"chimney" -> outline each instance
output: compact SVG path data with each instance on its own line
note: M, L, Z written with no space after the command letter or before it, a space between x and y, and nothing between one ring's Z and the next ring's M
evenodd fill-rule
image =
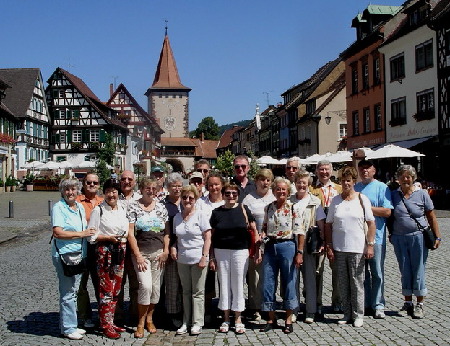
M114 91L112 82L110 85L110 98L112 96Z
M202 131L201 136L201 142L204 142L204 134Z

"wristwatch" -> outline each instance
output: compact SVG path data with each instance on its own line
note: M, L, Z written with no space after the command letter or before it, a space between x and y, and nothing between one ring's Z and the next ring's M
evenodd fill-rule
M367 245L370 246L374 246L375 244L375 242L373 241L367 241Z
M299 254L302 254L303 256L303 250L297 250L298 255Z

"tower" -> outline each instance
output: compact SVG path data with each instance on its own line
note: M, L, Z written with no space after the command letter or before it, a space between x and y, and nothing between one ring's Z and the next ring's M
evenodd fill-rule
M153 83L145 94L148 99L148 114L156 119L161 127L165 132L162 137L189 137L189 92L192 90L181 83L176 64L167 33L167 25L165 35L161 52Z

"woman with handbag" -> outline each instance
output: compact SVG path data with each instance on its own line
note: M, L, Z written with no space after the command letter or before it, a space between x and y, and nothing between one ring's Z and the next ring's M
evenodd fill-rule
M138 279L139 284L138 295L138 321L137 328L134 334L135 338L144 338L144 325L149 333L153 334L157 332L156 328L153 322L153 314L160 297L161 278L163 273L164 266L169 254L169 219L167 210L164 204L157 200L158 186L155 180L146 177L141 179L139 187L142 196L139 200L131 202L128 207L127 215L129 222L129 242L133 255L132 260Z
M120 338L120 332L125 332L125 328L114 325L114 314L118 296L120 292L124 268L125 253L129 226L127 216L127 210L126 205L119 202L119 196L121 191L120 182L116 179L108 179L103 186L104 201L93 210L90 217L89 228L95 230L95 234L91 237L90 242L96 244L97 265L97 269L99 281L99 313L100 327L107 338L116 339Z
M289 180L281 177L276 177L272 185L272 191L276 200L265 207L265 216L262 231L262 237L266 240L262 265L262 311L267 311L269 316L266 324L260 331L267 332L277 327L276 316L275 312L276 308L276 296L278 277L280 273L280 282L283 301L286 312L285 325L283 331L287 334L293 332L292 318L293 312L298 306L298 300L295 287L297 272L296 268L299 268L302 262L301 250L297 251L297 243L299 242L299 249L303 249L303 244L300 235L302 232L295 205L289 199L291 192L291 184Z
M364 291L365 259L372 258L374 254L375 224L370 202L368 198L354 190L354 186L358 177L357 169L353 167L347 166L342 169L340 178L343 192L332 199L326 219L325 230L325 237L327 245L327 256L330 261L335 261L336 269L339 276L338 286L343 306L344 316L336 323L346 324L353 320L353 327L362 327L364 315ZM365 225L368 229L366 236Z
M191 184L182 188L181 197L182 211L175 215L173 222L173 232L176 237L176 241L171 248L171 256L174 261L177 261L178 269L178 273L181 282L183 294L183 324L177 331L178 335L187 334L189 326L191 335L198 335L202 332L202 328L204 324L204 316L205 306L204 302L205 284L209 261L209 253L211 241L211 227L209 221L209 215L201 210L196 208L196 202L199 197L199 193L196 187Z
M310 324L314 322L315 315L322 304L322 293L323 277L317 275L317 269L319 256L324 256L323 252L324 226L326 216L321 204L320 199L309 192L309 187L312 182L312 178L309 172L303 169L299 169L294 176L294 180L297 191L295 195L291 195L291 202L295 203L301 220L301 226L305 232L305 236L298 236L306 241L300 238L298 251L303 260L303 264L301 267L303 278L303 287L306 304L306 312L305 323ZM299 302L301 297L300 288L299 274L296 286ZM301 246L304 241L304 247Z
M423 308L424 298L427 294L427 290L425 278L425 267L428 254L428 249L425 244L423 231L429 226L435 238L434 243L430 245L430 249L436 249L440 246L441 236L437 220L434 211L433 203L427 191L416 187L414 183L417 176L415 169L409 165L401 165L398 169L396 175L400 185L398 189L392 192L392 200L394 208L393 213L393 228L390 232L390 240L394 247L401 275L402 287L402 293L404 297L404 302L403 306L398 313L401 316L411 316L418 319L425 317ZM412 295L417 296L417 304L415 308L412 299Z
M70 270L80 266L76 264L83 264L87 254L85 238L94 234L94 230L86 229L87 225L84 208L80 203L76 202L76 198L81 188L81 182L77 179L63 179L59 185L59 190L63 198L52 207L52 227L53 231L52 252L52 260L55 267L59 283L60 328L61 334L70 339L75 340L80 340L87 331L77 328L78 323L77 318L77 292L80 282L83 269L69 273Z
M226 334L229 330L230 324L230 310L234 310L235 322L235 330L236 334L242 334L246 331L241 319L241 313L245 308L244 285L248 266L249 256L249 247L250 237L248 229L250 227L257 241L259 241L253 217L249 209L238 202L239 194L239 189L238 185L226 183L221 190L226 204L213 210L210 221L212 229L212 242L213 248L211 258L210 266L212 270L217 270L219 283L220 295L218 308L224 311L224 320L218 331ZM258 250L254 260L260 262L260 254Z

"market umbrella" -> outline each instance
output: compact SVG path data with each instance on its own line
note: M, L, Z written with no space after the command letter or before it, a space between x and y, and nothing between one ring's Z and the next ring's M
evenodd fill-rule
M41 170L45 169L48 170L52 170L59 169L60 167L60 163L58 162L52 161L48 161L41 167L40 168Z
M316 164L320 161L325 158L325 155L315 154L314 154L303 160L304 165L305 164Z
M366 159L376 159L389 158L416 157L425 156L425 155L415 151L391 144L388 144L381 148L373 151L367 154Z
M30 161L32 162L28 162L23 165L22 168L29 169L38 169L44 165L45 164L39 161Z
M325 157L325 159L326 159L333 163L343 162L347 162L352 161L352 153L348 151L339 151L335 153Z
M96 166L96 162L94 161L83 161L83 162L76 164L74 164L73 168L95 168Z
M256 160L259 165L276 164L280 164L278 160L269 156L263 156Z

